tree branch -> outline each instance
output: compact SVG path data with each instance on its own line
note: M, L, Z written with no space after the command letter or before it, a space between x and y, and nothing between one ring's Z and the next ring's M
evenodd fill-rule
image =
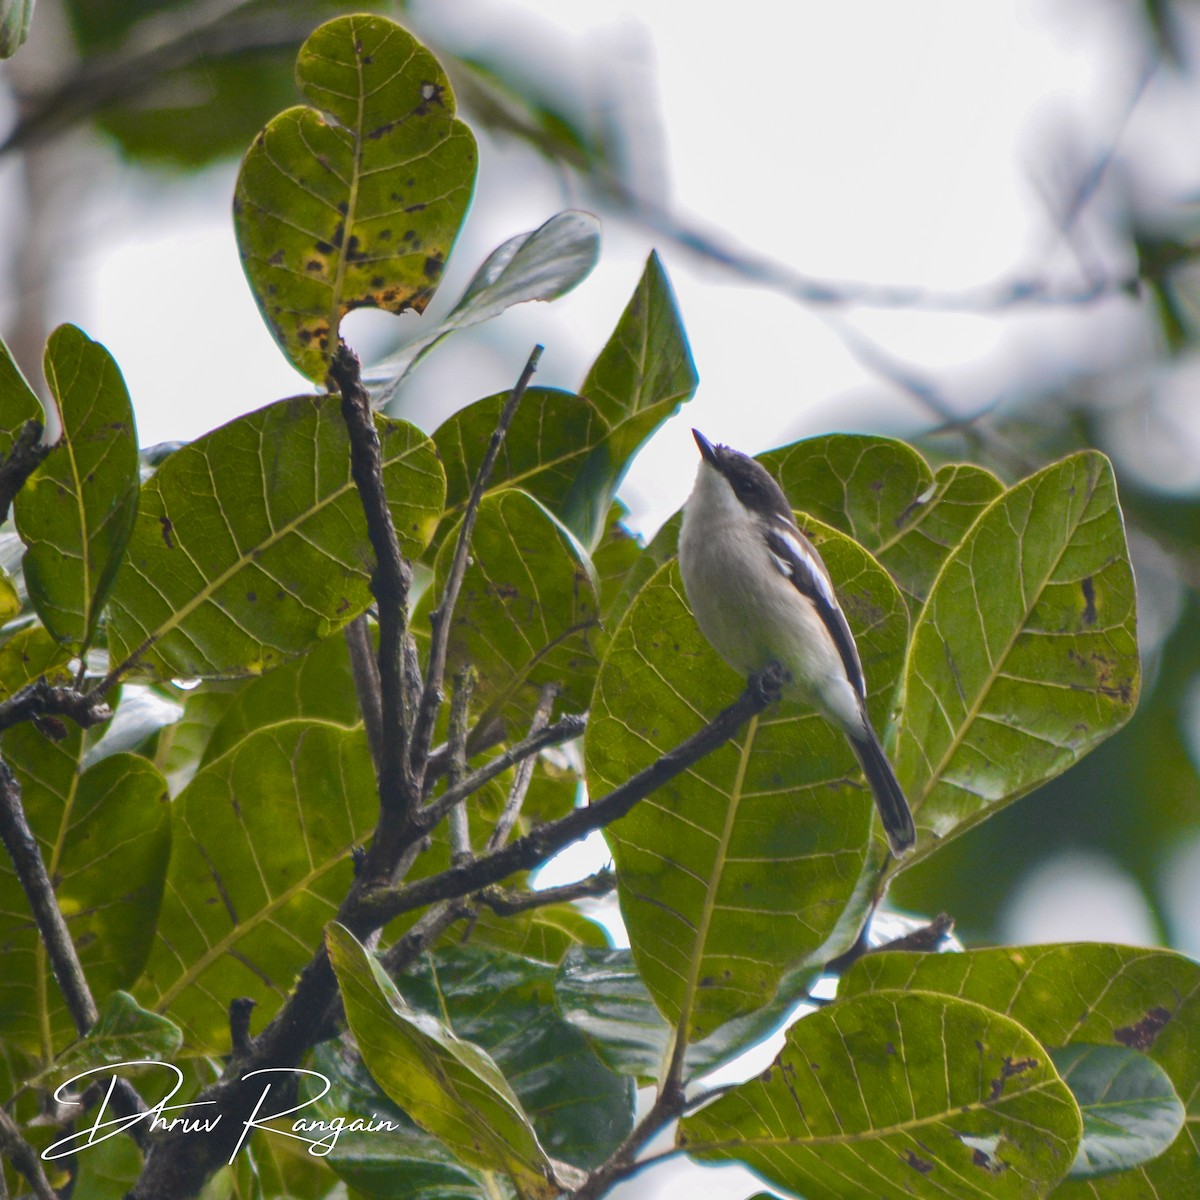
M442 687L450 632L459 593L468 563L468 555L479 508L506 433L518 406L537 368L544 347L536 345L531 353L519 379L506 401L477 473L464 511L454 552L438 607L430 615L432 631L424 688L414 725L409 757L409 769L416 780L423 781L434 726L442 701Z
M539 865L564 847L624 816L637 802L730 739L745 721L763 710L778 697L786 675L776 663L750 678L742 695L701 730L604 797L553 822L541 826L504 847L436 875L394 888L381 888L363 896L361 912L372 924L381 925L401 914L443 900L469 895L518 871ZM447 792L437 799L444 802Z
M382 453L368 394L361 382L359 360L344 342L340 341L328 374L342 396L341 409L350 440L351 472L361 501L376 562L370 586L377 603L379 634L378 664L381 740L378 780L380 814L364 874L370 879L387 879L395 864L419 796L419 784L408 768L409 715L404 700L410 688L405 678L404 644L407 634L407 607L412 578L411 564L403 557L388 504L383 478Z
M518 763L516 775L503 808L489 837L486 849L492 852L505 843L519 816L532 779L533 770L536 763L536 754L530 754ZM533 738L546 728L553 705L561 689L558 684L547 684L542 688L537 707L530 728L529 738Z
M477 894L478 901L489 908L498 916L510 916L548 906L582 899L600 897L608 894L616 887L616 875L611 869L605 868L600 871L569 884L537 890L512 891L493 884Z
M0 1107L0 1148L6 1152L16 1170L26 1179L38 1200L59 1200L58 1195L50 1184L45 1174L40 1160L35 1150L21 1135L17 1126L7 1112ZM4 1180L0 1179L0 1188Z
M110 708L96 692L82 693L73 688L52 686L44 677L40 677L0 703L0 731L22 722L52 716L66 716L82 728L89 728L109 720L112 715Z
M9 453L0 463L0 525L7 521L11 503L28 478L54 447L41 443L44 428L40 421L32 419L25 422L16 435Z
M452 790L461 784L467 773L467 748L469 709L476 676L474 668L469 665L459 670L456 675L448 729L448 743L450 755L448 762L448 787ZM472 857L468 815L461 802L449 811L448 820L452 864L465 861Z
M377 776L380 770L383 752L383 715L378 665L372 643L368 619L365 612L345 627L344 636L348 647L353 679Z

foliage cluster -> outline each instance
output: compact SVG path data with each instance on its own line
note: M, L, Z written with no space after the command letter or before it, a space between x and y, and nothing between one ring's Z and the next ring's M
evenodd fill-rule
M742 691L693 626L674 563L675 522L646 547L624 534L615 490L642 442L692 396L697 380L669 283L656 255L576 394L530 386L537 352L513 390L471 404L429 435L384 410L430 346L518 301L557 297L584 277L599 251L596 221L570 211L496 249L443 323L364 376L337 336L351 309L422 310L436 289L475 184L475 147L438 60L389 19L354 15L321 25L301 47L296 78L307 103L284 111L254 138L239 175L233 213L249 286L280 349L318 391L273 402L167 454L139 455L132 408L116 363L78 328L60 327L46 343L46 377L63 429L54 447L39 447L41 406L7 353L0 360L0 477L22 547L21 571L0 578L0 832L10 855L0 872L2 1142L13 1186L89 1196L429 1197L598 1196L635 1170L648 1139L677 1120L674 1150L701 1162L743 1161L778 1188L802 1196L1123 1196L1200 1192L1200 1159L1185 1128L1200 1095L1200 967L1177 955L1089 944L934 953L942 923L882 952L863 933L893 877L1083 757L1131 716L1139 688L1133 576L1110 463L1084 450L1011 482L967 461L938 465L894 439L831 434L764 455L833 573L871 685L870 706L916 813L920 841L910 859L891 860L849 749L817 716L773 699L771 672ZM824 973L839 975L837 1000L795 1020L767 1073L712 1095L702 1080L781 1023ZM531 889L527 875L565 845L603 827L615 867L558 889ZM200 1103L213 1128L150 1130L170 1063L181 1077L169 1104ZM581 901L616 889L632 948L614 951ZM111 1092L83 1086L137 1060L142 1073ZM322 1133L266 1117L301 1103ZM391 1123L323 1138L340 1116ZM300 1081L262 1101L266 1070ZM636 1085L656 1087L650 1110L635 1121Z

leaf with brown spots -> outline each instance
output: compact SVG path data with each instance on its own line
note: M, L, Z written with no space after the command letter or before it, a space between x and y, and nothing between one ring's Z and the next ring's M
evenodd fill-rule
M300 48L296 70L298 86L314 107L298 106L281 113L261 131L243 160L234 200L235 224L243 265L260 309L279 346L297 369L314 382L323 383L343 316L355 308L374 307L395 313L424 310L435 291L472 194L478 155L471 132L454 114L454 98L444 72L434 56L397 24L380 16L354 15L335 19L319 27Z
M1017 483L985 509L942 565L912 633L903 688L903 709L896 733L894 766L916 816L919 843L904 867L1071 766L1127 721L1135 709L1140 679L1134 581L1111 463L1100 453L1090 451L1073 455Z
M958 998L921 992L881 991L839 1001L794 1023L774 1067L680 1122L676 1145L702 1162L740 1161L773 1184L797 1195L839 1197L902 1195L931 1200L954 1196L986 1196L1001 1200L1028 1200L1049 1194L1073 1163L1082 1128L1078 1107L1043 1050L1026 1029L1006 1016Z

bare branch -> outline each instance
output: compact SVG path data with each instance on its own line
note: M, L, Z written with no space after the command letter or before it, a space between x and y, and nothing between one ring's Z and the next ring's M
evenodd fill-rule
M352 675L377 775L380 769L383 751L383 717L379 670L372 642L368 619L365 612L345 627L344 634L349 651Z
M616 887L616 876L610 869L606 868L571 884L537 890L512 891L493 884L479 893L477 899L499 916L509 916L547 906L581 899L600 897L608 894Z
M460 669L456 675L448 731L449 759L448 786L452 789L460 785L467 774L467 748L469 707L474 688L476 674L473 667L469 665ZM464 804L460 803L450 810L448 820L452 864L464 861L472 856L468 817Z
M487 850L492 851L503 845L519 817L531 781L537 755L529 755L518 764L516 775L505 804L487 842ZM530 729L529 737L534 737L547 727L551 710L560 690L559 684L548 684L543 687Z
M776 663L750 679L742 695L701 730L604 797L553 822L538 827L521 838L497 850L436 875L394 888L382 888L363 896L360 911L364 920L381 925L397 916L441 900L469 895L520 870L532 869L566 846L622 817L643 798L730 739L744 722L763 710L779 696L785 674Z
M509 425L538 365L544 347L537 345L533 349L519 378L503 408L474 481L464 512L454 552L438 606L430 615L432 633L424 687L414 726L409 758L409 768L414 779L423 781L433 730L442 700L442 687L450 632L459 593L467 567L469 550L479 507Z
M44 430L41 422L32 419L25 422L16 435L9 453L0 463L0 525L7 520L11 503L28 478L49 453L53 446L44 445L41 440Z
M380 807L379 819L366 870L369 877L386 878L400 852L419 793L408 767L409 714L404 701L412 686L404 678L406 667L404 645L407 633L407 608L413 570L401 551L384 488L381 448L368 395L361 382L359 360L344 342L340 342L328 375L342 396L341 409L350 440L351 472L361 500L376 563L370 586L377 603L379 634L378 665L380 701L381 751L378 772Z
M38 1200L60 1200L46 1176L37 1153L22 1137L16 1124L4 1109L0 1109L0 1148L6 1152L14 1167L27 1181ZM0 1178L0 1188L4 1184Z
M421 830L426 831L436 826L444 816L464 799L478 790L504 771L547 748L571 740L582 735L586 727L586 717L579 715L567 715L552 725L542 728L499 754L463 780L456 786L452 786L435 798L421 811L419 822Z
M82 693L73 688L53 686L43 677L27 685L0 703L0 731L25 721L64 715L84 729L109 721L112 715L110 708L96 692Z

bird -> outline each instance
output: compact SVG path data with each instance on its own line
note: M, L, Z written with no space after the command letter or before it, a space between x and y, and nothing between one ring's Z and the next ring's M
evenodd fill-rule
M801 532L784 491L764 466L742 452L710 441L696 429L692 431L702 459L692 491L684 507L679 540L679 565L688 601L701 632L713 648L734 669L748 677L776 661L791 677L784 694L809 704L847 736L870 786L892 853L898 857L910 851L917 839L911 810L866 710L866 686L860 657L828 571L816 548Z

